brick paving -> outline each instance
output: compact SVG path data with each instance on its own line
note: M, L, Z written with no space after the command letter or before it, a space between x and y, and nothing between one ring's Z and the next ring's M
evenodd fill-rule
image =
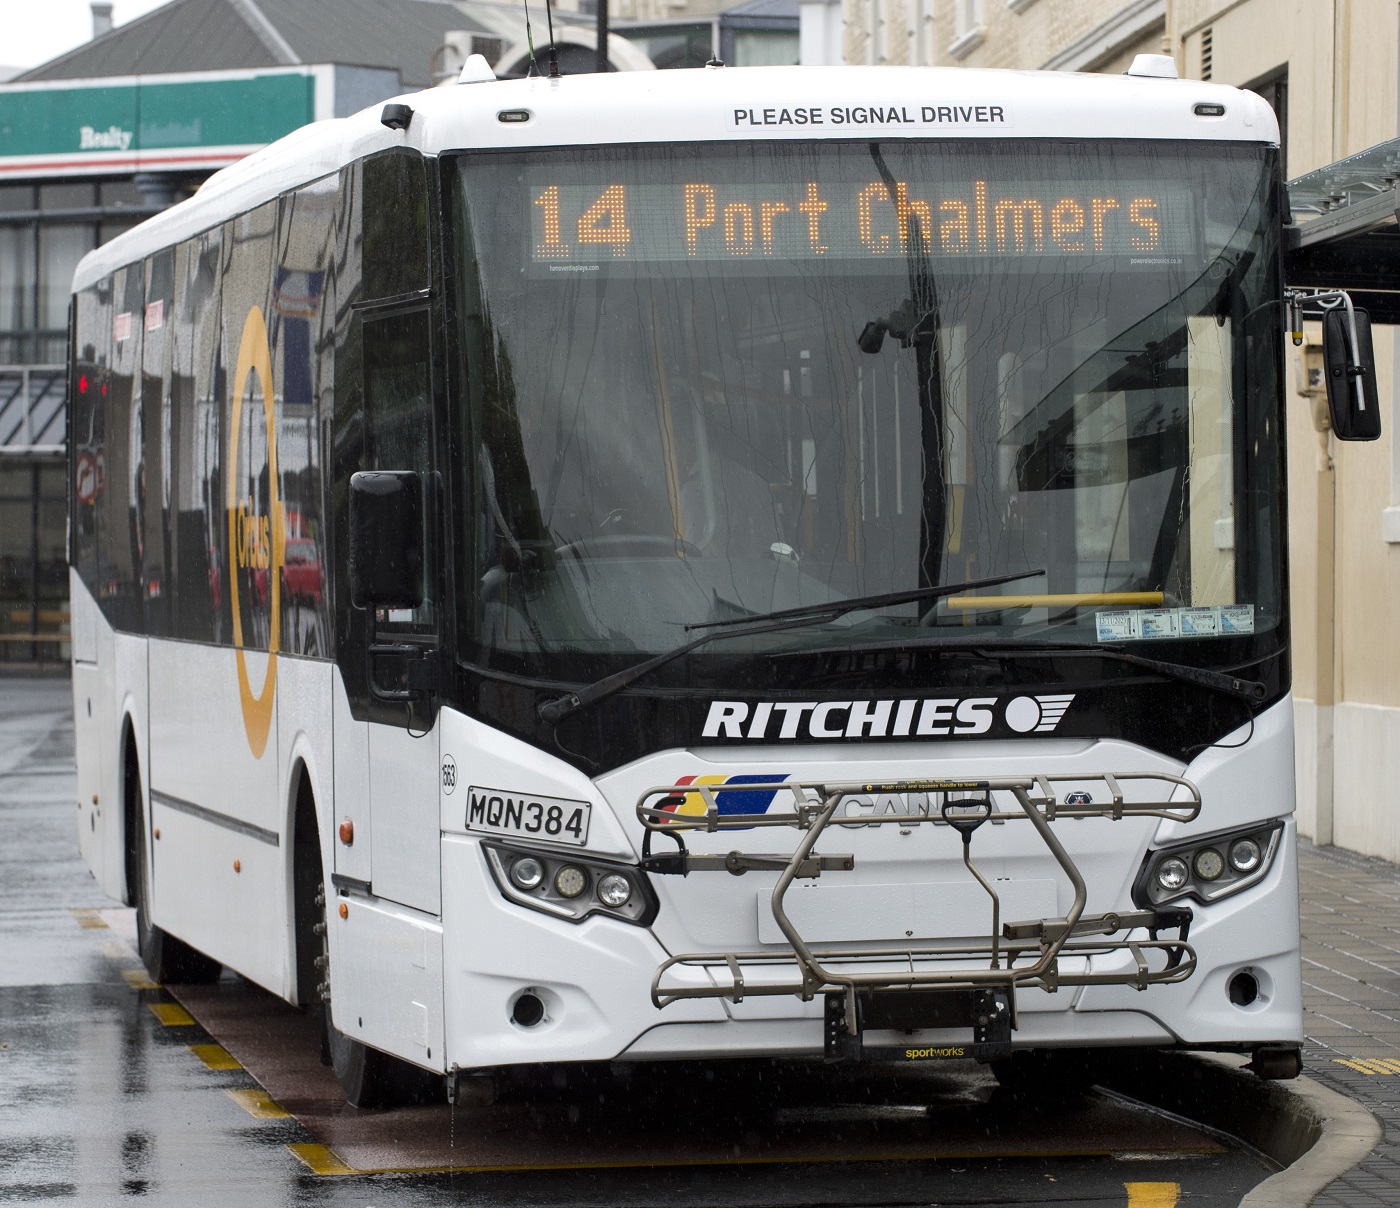
M1362 1205L1400 1206L1400 866L1331 847L1320 848L1299 840L1305 1029L1304 1074L1366 1105L1383 1123L1386 1135L1370 1157L1334 1183L1313 1202L1321 1208L1355 1208Z

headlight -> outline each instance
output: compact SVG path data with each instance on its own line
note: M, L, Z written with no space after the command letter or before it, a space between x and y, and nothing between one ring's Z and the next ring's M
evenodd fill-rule
M554 887L561 897L568 899L573 899L584 893L588 886L588 878L586 873L575 865L569 864L559 868L554 877Z
M597 895L604 904L614 908L624 906L632 896L632 886L630 880L622 874L609 873L598 882Z
M1168 848L1149 852L1134 884L1133 900L1141 908L1150 909L1189 897L1206 904L1234 894L1262 880L1271 866L1283 833L1283 822L1278 821L1229 833L1203 837L1174 844Z
M528 891L537 888L544 880L544 867L539 860L531 856L523 856L512 863L510 867L510 879L517 888Z
M1193 861L1193 867L1198 878L1207 881L1213 881L1220 877L1225 867L1224 859L1214 847L1207 847L1196 852Z
M1240 873L1251 873L1261 864L1263 857L1263 853L1258 842L1251 838L1239 839L1230 846L1230 863L1233 869Z
M626 922L648 927L660 907L646 874L637 867L565 851L508 847L491 842L481 844L493 877L503 896L517 904L571 922L580 922L597 913Z
M1169 857L1159 862L1156 868L1156 877L1158 885L1163 889L1170 892L1180 889L1189 881L1189 870L1184 861L1175 857Z

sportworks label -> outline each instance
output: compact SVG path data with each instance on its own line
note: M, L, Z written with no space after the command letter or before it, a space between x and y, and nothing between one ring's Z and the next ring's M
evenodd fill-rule
M1014 734L1053 733L1076 697L1073 693L1014 697L1004 702L1000 697L971 697L896 699L867 701L759 702L712 701L702 732L704 737L758 741L789 740L828 740L860 738L971 736L989 733L998 719Z
M961 1058L966 1056L966 1047L961 1045L946 1046L925 1048L907 1048L904 1052L904 1059L911 1060L944 1059Z

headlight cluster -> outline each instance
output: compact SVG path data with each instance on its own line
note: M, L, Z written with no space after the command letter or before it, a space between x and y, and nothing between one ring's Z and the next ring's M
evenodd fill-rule
M1148 854L1133 887L1133 899L1142 909L1160 906L1188 897L1203 903L1214 902L1259 882L1271 866L1283 832L1283 822L1275 822L1238 831L1189 840Z
M509 847L491 843L482 843L494 880L504 896L516 903L576 923L596 913L639 925L648 926L657 914L658 902L645 874L635 866L579 857L571 853Z

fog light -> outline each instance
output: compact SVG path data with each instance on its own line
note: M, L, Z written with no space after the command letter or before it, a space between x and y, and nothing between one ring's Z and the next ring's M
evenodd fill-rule
M1237 841L1231 846L1229 856L1231 866L1239 873L1250 873L1259 867L1262 861L1262 851L1259 844L1254 839L1246 838Z
M605 876L598 882L597 897L607 906L617 908L626 904L632 896L632 884L628 878L620 874L614 873Z
M538 1025L545 1018L545 1007L543 1001L535 994L527 992L520 995L516 1000L512 1009L511 1017L515 1023L522 1027L529 1028Z
M517 888L528 891L537 888L543 881L545 874L544 868L540 861L532 857L527 856L516 860L510 867L510 879Z
M1196 853L1193 861L1193 865L1197 876L1204 880L1209 881L1217 879L1223 872L1225 867L1224 859L1218 851L1213 848L1205 848Z
M1228 985L1228 995L1232 1004L1241 1007L1251 1006L1260 996L1260 987L1257 979L1250 971L1242 971L1233 976Z
M573 899L582 894L588 888L588 879L586 874L581 868L571 865L565 865L558 870L554 878L554 887L561 896L567 899Z
M1185 862L1179 858L1174 856L1163 859L1158 863L1155 874L1158 885L1163 889L1169 891L1175 891L1184 887L1189 879L1189 870Z

